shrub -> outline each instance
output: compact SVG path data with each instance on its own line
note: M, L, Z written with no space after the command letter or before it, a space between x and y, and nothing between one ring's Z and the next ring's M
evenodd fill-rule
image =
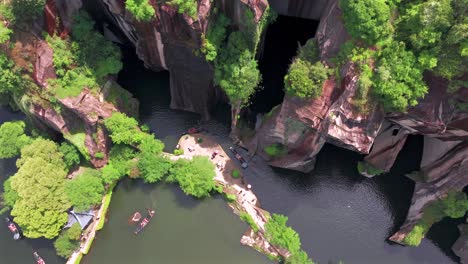
M154 16L155 12L154 8L153 8L149 2L149 0L126 0L125 3L126 9L132 13L138 21L150 21L153 16Z
M293 254L288 258L286 259L285 264L314 264L314 262L310 259L309 258L306 252L301 250L302 251L297 252ZM340 261L338 264L342 264Z
M170 170L169 178L165 179L169 182L178 182L182 190L187 194L192 195L198 198L201 198L209 195L211 191L216 190L214 178L216 176L214 164L205 156L194 156L192 160L178 159Z
M251 215L245 212L241 212L240 215L240 219L246 222L251 227L254 232L258 232L259 230L259 228L251 216Z
M78 247L79 245L80 244L76 241L70 240L67 235L64 231L56 240L54 243L54 246L56 250L57 255L62 257L65 258L69 258Z
M266 153L271 157L278 157L286 154L287 150L282 144L276 143L264 148L265 153Z
M231 203L236 201L237 199L236 195L234 194L229 194L225 193L225 197L228 202Z
M114 188L116 184L115 182L108 187L106 195L104 197L101 210L102 212L102 216L99 220L99 221L96 225L96 231L98 231L102 229L105 223L106 216L108 209L109 208Z
M0 95L7 94L11 93L16 94L21 92L23 88L23 80L19 68L15 67L15 63L11 60L4 54L0 54Z
M404 243L410 246L419 246L423 237L424 237L424 233L427 231L424 227L420 225L416 225L412 230L404 239Z
M2 44L6 42L10 39L10 36L12 32L12 30L8 28L2 23L0 23L0 44Z
M241 175L239 170L235 169L233 170L232 171L231 176L234 178L239 178L240 176Z
M103 159L104 157L104 153L100 152L96 152L98 153L95 153L95 158L99 159Z
M184 150L182 149L174 149L174 155L179 156L179 155L183 155L184 154Z

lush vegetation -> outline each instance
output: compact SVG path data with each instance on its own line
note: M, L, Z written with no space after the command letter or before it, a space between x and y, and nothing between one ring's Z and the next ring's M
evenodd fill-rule
M289 67L288 72L284 79L285 90L287 94L304 98L316 98L322 94L322 87L325 80L327 79L330 72L318 58L318 48L315 39L311 39L302 47L298 48L298 55Z
M180 14L186 14L194 19L197 19L198 11L198 1L196 0L172 0L168 3L175 6L176 6Z
M91 169L85 169L85 171L66 183L66 193L69 200L74 207L74 210L79 212L84 211L89 209L93 206L100 204L102 197L104 193L104 187L101 178L101 174L99 171Z
M12 30L7 27L1 22L0 23L0 44L2 44L6 42L10 39L10 36L12 32Z
M215 167L208 157L204 156L194 156L192 160L182 159L177 160L169 171L169 176L165 179L169 182L177 182L185 194L192 195L198 198L209 196L211 191L215 190L215 183L214 179L216 175L215 172Z
M240 219L246 222L251 228L254 232L258 232L259 230L259 228L253 219L249 214L245 212L241 212L239 216L240 216Z
M21 148L31 142L31 138L25 134L25 123L22 121L18 121L14 122L7 122L3 123L0 127L0 146L2 146L0 149L0 158L11 158L19 155Z
M301 250L301 244L299 236L296 231L286 225L288 219L285 215L273 214L266 224L265 227L265 234L269 241L271 243L275 245L286 249L293 255L285 261L288 263L301 264L313 263L308 257L306 253Z
M444 217L459 218L464 216L468 210L468 198L466 194L462 192L449 192L446 197L430 204L424 208L423 215L421 219L413 228L403 241L406 244L412 246L419 246L424 236L433 224L443 219Z
M9 59L5 54L0 54L0 95L5 96L3 95L10 94L17 94L21 92L23 87L24 80L22 80L21 72L19 68L20 67L16 67L14 62Z
M125 3L126 9L132 13L138 21L150 21L153 16L154 16L155 12L154 8L153 8L149 2L149 0L126 0Z
M105 119L104 124L111 134L110 136L112 140L115 144L126 144L133 145L141 142L142 138L142 134L138 131L138 122L133 118L128 117L123 113L116 112L110 117Z
M9 13L8 20L12 23L23 26L33 21L43 13L44 8L46 0L11 0L10 4L6 8L10 9L7 11Z
M346 28L348 33L355 38L362 40L371 45L391 34L390 15L390 8L387 3L387 0L340 0L340 5L343 11L343 16Z
M113 192L113 190L116 184L116 182L115 182L109 186L105 195L103 199L102 208L101 206L102 217L97 221L99 221L96 225L96 231L101 230L104 226L106 218L105 216L106 216L108 209L109 208Z
M80 162L80 155L78 151L75 146L70 144L66 142L62 142L59 147L59 151L63 154L63 160L68 170L70 170L76 167Z
M119 144L113 146L109 154L109 162L102 170L102 179L104 183L109 184L114 182L131 173L133 167L136 165L134 159L137 155L136 150L132 147L123 144Z
M159 181L168 174L170 169L172 165L171 161L167 158L161 155L157 155L150 153L142 153L139 158L138 165L139 171L140 169L141 176L145 182L150 183L154 183Z
M58 237L54 243L54 246L56 250L57 255L66 258L70 257L74 251L78 248L81 234L81 226L77 223L73 224L68 230L62 232L59 237Z
M47 41L54 51L53 61L57 75L57 79L50 79L49 82L58 98L62 98L77 96L85 87L96 91L103 83L108 75L118 73L122 67L120 59L120 50L109 41L104 38L101 34L94 30L94 23L86 12L81 12L74 17L72 31L72 39L62 39L58 36L47 36Z
M11 187L18 195L13 207L11 215L15 217L15 222L19 224L23 231L24 235L30 238L40 238L38 237L52 238L58 235L62 227L68 220L66 211L71 205L65 192L65 178L67 173L65 169L65 165L62 159L63 155L58 149L57 145L51 141L43 139L35 139L31 144L22 148L21 153L21 158L16 162L19 169L17 173L11 177Z

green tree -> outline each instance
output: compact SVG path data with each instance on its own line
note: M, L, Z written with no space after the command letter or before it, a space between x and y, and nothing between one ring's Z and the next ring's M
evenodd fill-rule
M12 32L12 30L8 28L2 23L0 23L0 44L2 44L6 42L10 39L10 36Z
M18 93L22 91L23 83L20 72L15 66L13 61L12 61L4 54L0 54L0 95L7 93Z
M292 63L284 80L286 92L291 95L296 96L303 98L315 98L321 95L322 91L322 87L324 82L328 77L329 72L320 61L313 64L307 61L304 61L298 58L296 58L293 63Z
M11 177L4 182L3 186L2 201L2 205L4 209L0 210L1 211L3 212L4 211L12 208L15 204L19 197L16 191L12 189L11 184Z
M143 134L142 132L142 137L140 145L137 147L139 148L141 152L148 153L157 154L161 154L164 148L164 143L159 140L155 138L153 134Z
M150 21L153 16L154 16L155 12L154 8L153 8L149 2L149 0L126 0L125 3L126 9L132 13L138 21Z
M442 206L444 207L443 211L444 215L448 216L452 218L459 218L464 216L468 210L468 199L466 194L462 192L449 192L446 198L442 200Z
M58 235L62 226L66 223L68 218L66 211L71 205L67 198L65 191L65 175L66 177L65 165L62 160L63 154L59 152L56 144L52 141L39 138L34 140L30 145L24 146L21 150L21 158L16 162L19 169L17 173L11 177L11 187L18 195L11 214L22 229L25 236L31 238L45 237L50 239Z
M408 106L415 106L418 102L417 100L423 97L427 93L428 89L426 85L423 81L423 72L412 52L405 50L405 44L394 42L382 50L379 60L376 66L376 72L373 79L374 85L374 92L377 98L383 105L387 111L394 111L405 112Z
M314 262L310 259L309 258L306 252L301 250L301 251L298 252L293 254L288 258L286 259L285 264L314 264Z
M386 0L340 0L340 5L343 11L343 17L345 24L345 26L349 34L355 38L364 40L367 44L372 45L388 36L391 32L390 19L390 10Z
M82 233L81 226L79 223L74 223L66 232L67 237L71 240L79 241L77 240L79 240Z
M278 214L273 214L271 218L268 221L265 226L266 235L269 241L273 244L279 246L288 250L293 254L299 251L301 246L300 238L296 231L286 225L287 220L288 222L288 217Z
M54 243L54 246L56 250L57 255L62 257L65 258L69 258L78 247L79 246L79 242L75 240L70 239L69 236L69 232L68 232L71 228L69 230L62 232L60 236L58 237Z
M75 146L66 142L62 142L59 148L59 150L63 155L63 160L68 170L72 169L80 163L80 155L78 151Z
M0 146L2 146L0 149L0 158L11 158L16 156L20 154L20 149L31 142L31 139L25 133L25 123L22 121L17 121L15 122L7 122L3 123L0 127Z
M197 7L198 9L198 4L197 0L172 0L168 3L175 6L176 6L180 14L186 14L194 19L197 19L198 12Z
M133 118L129 117L123 113L116 112L110 117L104 120L105 127L110 131L111 135L110 136L113 142L117 144L138 144L142 139L142 133L139 132L138 127L138 122Z
M169 182L177 182L185 193L200 198L207 196L215 189L215 184L214 177L216 176L214 164L205 156L194 156L192 160L178 159L170 170L169 177L165 179Z
M74 206L74 210L78 211L82 211L87 210L93 206L100 204L104 193L104 187L100 175L99 171L88 169L74 179L67 181L66 186L66 193L69 200L72 204Z
M112 165L114 164L109 164L102 168L102 179L106 184L110 184L121 179L124 175L125 174L121 174L119 170Z
M17 24L22 23L29 23L31 22L42 14L44 9L45 4L45 0L11 0L12 13L15 19L14 20Z
M148 183L154 183L161 180L165 176L169 173L169 171L172 166L171 161L167 158L163 156L145 152L140 155L138 163L138 168L141 174L144 181Z
M213 23L209 23L209 27L206 36L203 36L202 41L202 45L201 50L205 55L206 61L214 61L216 58L223 42L226 38L227 34L227 27L230 23L230 19L221 13L216 14L216 19Z

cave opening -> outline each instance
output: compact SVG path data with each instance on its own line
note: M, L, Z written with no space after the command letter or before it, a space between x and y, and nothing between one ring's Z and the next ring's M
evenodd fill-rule
M293 58L296 54L299 44L304 45L307 40L314 37L319 22L314 20L279 15L275 22L268 26L265 37L263 47L264 47L262 55L259 61L259 69L262 75L262 81L260 85L261 89L255 94L251 101L250 110L259 113L267 113L275 106L283 102L284 94L284 77Z

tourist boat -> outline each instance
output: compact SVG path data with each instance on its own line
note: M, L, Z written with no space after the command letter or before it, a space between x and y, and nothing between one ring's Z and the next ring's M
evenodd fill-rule
M241 163L241 167L245 169L249 166L248 165L245 159L232 147L229 148L231 152L235 155L236 159Z
M140 223L134 233L136 235L140 233L147 225L151 220L155 213L155 211L153 210L148 210L148 214Z
M22 238L21 232L17 224L13 222L11 218L7 217L5 219L7 223L8 228L13 235L13 239L16 240Z
M45 264L45 262L42 258L37 252L33 252L33 255L37 264Z

